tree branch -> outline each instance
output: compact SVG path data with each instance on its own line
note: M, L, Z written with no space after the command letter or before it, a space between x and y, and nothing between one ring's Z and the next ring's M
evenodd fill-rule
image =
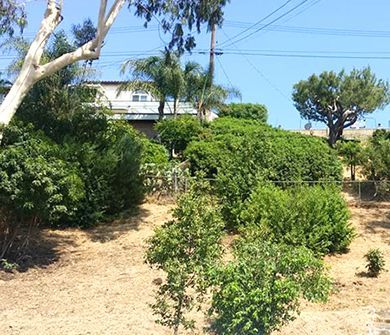
M38 71L39 73L39 79L45 78L58 70L75 62L82 60L98 59L100 57L101 45L108 32L126 1L127 0L116 0L112 6L107 16L102 10L106 10L107 4L107 0L101 0L101 4L99 12L99 19L97 37L72 52L65 54L50 62L39 67ZM100 20L105 17L104 22Z
M98 21L97 34L98 41L97 42L97 48L96 52L99 54L100 54L101 48L103 41L103 32L105 28L105 18L107 6L107 0L101 0L101 4L100 5Z
M61 12L62 8L62 1L58 5L55 0L49 0L47 6L45 14L39 30L35 38L30 47L26 57L26 65L31 65L31 63L35 66L39 65L43 52L45 46L52 33L61 22L62 20Z

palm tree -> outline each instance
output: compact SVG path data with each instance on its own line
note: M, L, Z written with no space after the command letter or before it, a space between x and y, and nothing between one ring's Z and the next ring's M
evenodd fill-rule
M123 74L129 71L132 79L122 84L119 88L118 93L125 90L143 90L149 92L159 100L159 104L158 111L160 120L164 117L165 104L168 97L172 97L174 100L174 114L176 117L178 106L178 102L183 93L185 85L185 81L179 58L176 54L165 50L160 56L151 56L146 58L126 61L122 66L121 73Z
M198 67L196 70L187 72L185 76L187 85L186 86L186 99L192 102L197 111L198 116L200 120L205 120L210 110L217 109L224 105L226 100L229 98L241 98L241 95L238 89L234 88L227 88L223 86L211 83L209 71L205 71Z

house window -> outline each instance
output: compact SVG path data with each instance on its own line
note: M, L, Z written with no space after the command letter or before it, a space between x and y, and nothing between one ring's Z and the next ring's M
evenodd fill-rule
M146 92L139 90L137 92L136 90L132 96L132 101L135 102L147 102L148 100L148 94Z

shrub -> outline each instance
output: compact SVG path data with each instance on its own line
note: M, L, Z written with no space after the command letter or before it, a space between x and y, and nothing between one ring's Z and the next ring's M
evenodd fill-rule
M208 196L203 195L204 189L193 189L178 200L178 205L173 214L174 219L166 223L155 231L155 235L149 240L149 246L146 256L146 262L152 266L164 271L167 275L166 279L159 288L156 297L156 303L152 305L153 313L159 316L158 323L174 329L174 334L178 334L178 329L182 326L186 329L194 328L194 322L187 318L186 313L193 309L197 302L201 302L208 286L208 274L221 255L222 250L220 241L223 231L223 226L218 209L213 204L212 199Z
M322 261L315 258L311 252L304 248L272 244L260 241L241 239L234 249L235 260L230 262L227 266L221 269L217 281L218 285L213 292L212 299L212 307L209 313L215 318L211 328L218 334L229 335L266 335L279 328L289 321L294 319L294 315L298 312L300 298L316 301L325 301L330 291L330 282L325 273Z
M0 248L0 258L4 257L10 250L17 235L21 225L35 226L41 223L53 225L59 225L65 221L76 222L80 207L80 203L85 196L85 185L78 167L62 159L60 147L41 135L0 149L0 239L2 244ZM27 234L25 241L29 238Z
M64 145L64 157L79 167L85 184L86 194L79 209L77 222L67 222L68 225L76 225L85 227L104 219L107 215L114 214L134 206L143 198L144 191L142 178L140 173L143 146L142 139L133 128L125 123L117 122L109 122L106 129L97 135L94 142L88 142L80 143L77 139L71 138Z
M261 122L266 123L268 118L268 111L265 105L260 104L242 103L232 103L221 107L218 111L219 117L229 117L243 119L255 120Z
M380 273L380 272L384 271L385 263L384 257L382 252L378 249L370 249L366 255L364 256L366 259L368 263L367 263L366 267L370 276L375 277L377 277Z
M380 136L378 135L370 140L365 151L365 159L363 163L364 172L369 179L376 180L383 180L388 181L390 178L390 139L386 139L384 135Z
M2 208L12 212L17 220L24 221L35 220L56 225L64 218L75 218L78 201L84 197L85 193L83 181L80 177L80 171L74 166L61 158L61 152L59 147L47 139L41 138L31 138L30 140L10 146L0 151L0 196Z
M168 153L164 146L161 145L153 142L145 138L143 139L142 140L142 152L141 159L142 165L167 166L169 162L168 157Z
M338 189L334 187L324 187L320 186L291 188L284 190L268 183L261 183L253 192L244 205L244 209L241 214L243 229L264 239L293 246L303 246L309 248L316 254L323 254L344 251L350 243L354 235L353 230L348 223L349 215L347 206Z
M190 161L192 173L200 171L204 172L208 178L215 178L215 191L223 205L223 215L229 227L234 229L239 223L239 214L242 209L243 202L248 198L259 179L274 181L298 181L341 180L341 165L336 153L321 139L306 136L272 128L255 121L243 120L228 118L223 118L213 122L210 126L210 136L206 139L192 142L185 152L185 157Z
M202 132L202 126L198 118L191 116L187 115L183 115L176 118L177 119L171 118L165 119L158 122L155 127L162 144L167 148L170 153L174 150L175 152L180 153L185 150L188 144Z

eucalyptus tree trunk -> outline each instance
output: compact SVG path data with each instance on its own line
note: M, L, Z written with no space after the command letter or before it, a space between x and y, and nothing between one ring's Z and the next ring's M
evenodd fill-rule
M19 74L0 107L0 126L7 126L10 122L24 98L35 83L69 65L81 60L99 59L103 41L123 6L126 0L115 0L110 9L107 12L107 4L108 0L101 0L98 18L97 34L95 38L72 52L67 53L45 64L40 64L44 49L50 37L62 20L63 0L48 0L46 10L38 32L30 46Z

